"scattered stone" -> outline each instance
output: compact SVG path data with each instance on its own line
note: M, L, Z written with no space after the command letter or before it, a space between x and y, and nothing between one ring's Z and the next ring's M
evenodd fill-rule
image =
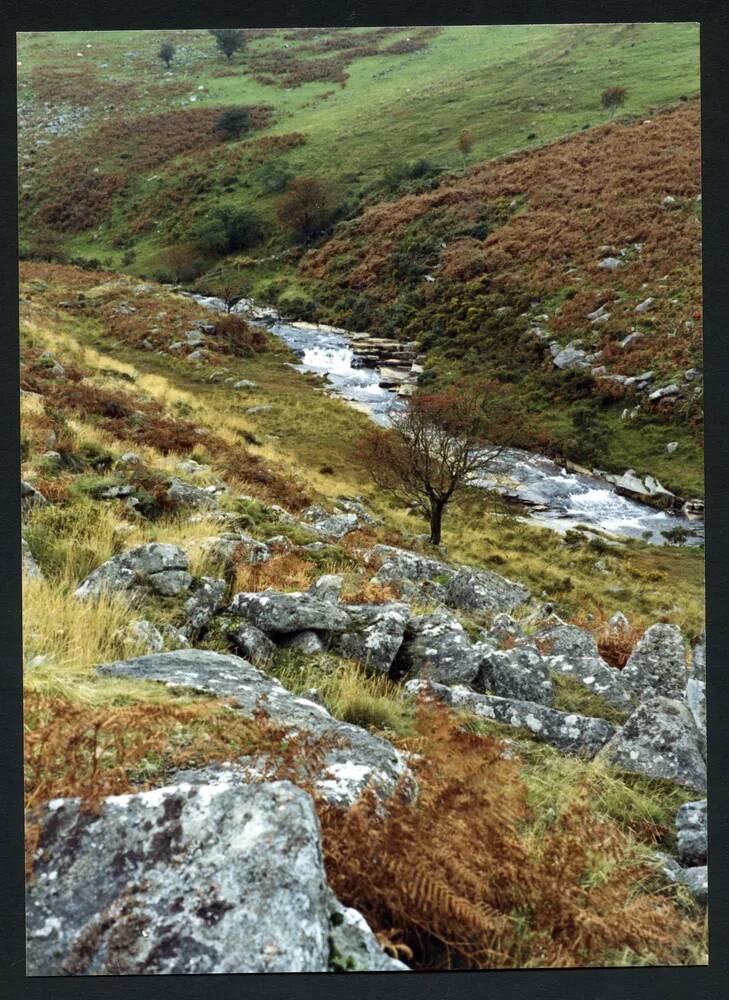
M650 627L639 640L621 673L622 682L637 701L647 697L658 695L668 698L682 698L685 689L687 677L685 640L678 626L660 623Z
M266 676L245 660L232 655L224 655L206 650L191 649L157 654L104 664L96 669L99 675L159 681L171 687L184 687L232 700L237 710L249 718L259 709L263 709L274 723L299 734L307 733L325 743L323 770L315 785L332 801L350 806L369 784L382 796L390 795L401 780L407 782L412 779L402 756L389 742L357 726L336 720L321 706L294 695L273 678Z
M681 864L687 867L706 865L708 854L707 799L692 801L685 803L679 808L676 818L677 841L678 853Z
M75 596L80 599L97 596L103 592L118 591L129 591L147 585L163 596L174 596L188 589L193 581L188 571L188 559L182 549L175 545L152 542L126 551L105 562L90 574L75 591Z
M246 379L242 379L235 382L232 386L233 389L253 389L257 388L257 384L254 382Z
M227 587L225 580L206 577L202 577L196 584L193 594L186 602L184 606L188 621L187 626L191 631L199 631L209 624L215 614L223 606Z
M673 441L666 444L666 452L669 454L673 454L679 448L679 442Z
M678 207L677 199L670 195L666 195L662 200L661 204L665 207L669 208Z
M230 532L217 536L210 536L196 542L193 547L198 548L213 560L225 566L230 566L236 561L246 563L250 565L257 565L270 559L271 555L268 546L264 543L243 532Z
M640 705L627 720L622 728L602 751L601 758L608 764L620 770L643 775L649 778L663 779L701 791L706 791L706 765L702 755L698 731L688 708L681 702L663 697L657 697Z
M462 685L450 687L421 680L412 680L405 685L406 692L412 695L423 693L444 701L456 710L467 711L484 718L527 731L536 740L550 744L560 751L592 757L615 735L615 728L605 720L561 712L536 703L477 693Z
M371 931L356 911L343 911L327 885L318 821L310 796L286 780L260 784L174 785L133 795L113 796L103 800L98 814L83 811L78 799L55 799L33 817L40 826L42 849L37 852L27 898L27 973L32 976L310 972L331 972L332 940L336 941L345 966L363 970L403 968L381 952Z
M308 511L304 511L304 527L318 535L336 541L358 528L359 524L357 516L352 513L329 514L325 512L324 516L316 519L306 517Z
M658 855L663 872L670 881L679 883L685 887L696 902L701 905L706 905L708 901L708 869L706 865L697 867L683 868L675 861L667 856L659 853Z
M165 649L170 650L177 650L190 648L190 643L187 636L183 632L171 625L166 623L159 627L163 637Z
M678 395L680 393L680 389L678 385L674 383L655 390L649 394L648 399L651 401L655 401L669 397Z
M617 258L613 257L606 257L599 261L598 268L614 271L624 266L624 262Z

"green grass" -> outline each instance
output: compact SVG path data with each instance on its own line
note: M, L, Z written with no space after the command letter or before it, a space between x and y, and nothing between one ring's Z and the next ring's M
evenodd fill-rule
M448 27L430 41L427 49L411 54L359 58L349 65L346 86L320 81L291 89L262 85L244 74L246 55L235 56L232 65L239 75L217 78L211 74L225 65L206 32L77 32L20 34L18 44L21 95L28 96L32 70L40 66L64 69L105 62L98 72L105 81L141 84L142 96L124 102L124 115L165 110L169 107L266 103L274 105L277 118L266 132L276 134L297 131L306 135L306 144L282 158L294 172L319 174L334 183L343 198L359 194L378 181L392 162L425 157L442 170L462 170L462 159L455 146L459 132L468 127L476 139L468 160L473 163L531 145L537 145L608 119L598 100L604 87L619 84L629 93L621 114L638 115L699 89L698 26L690 23L630 25L523 25ZM226 197L233 204L253 205L271 220L276 196L265 195L254 173L241 176ZM77 254L108 258L118 267L122 254L109 245L116 229L110 224L93 241L73 237L68 244ZM168 34L189 52L166 75L155 55L160 42ZM250 52L287 46L294 52L302 43L284 43L280 30L250 43ZM145 95L144 89L168 79L189 85L189 95L165 98L158 89ZM138 242L136 270L144 267L157 240L147 236ZM315 96L334 90L326 100L311 102Z

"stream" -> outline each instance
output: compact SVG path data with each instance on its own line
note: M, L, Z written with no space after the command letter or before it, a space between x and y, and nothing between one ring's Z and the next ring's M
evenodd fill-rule
M570 471L546 457L519 449L507 448L498 455L488 473L477 483L523 504L529 521L563 533L580 525L623 538L640 538L657 545L667 544L661 532L679 527L693 533L685 544L694 545L704 544L704 517L658 510L649 505L622 495L605 479ZM284 341L299 359L296 369L326 376L334 392L355 407L368 413L378 425L387 426L391 410L402 406L403 402L394 392L381 387L378 368L364 366L345 331L307 323L288 323L281 320L273 309L259 308L244 300L231 310L261 325ZM221 299L197 295L191 296L206 308L218 311L226 309Z

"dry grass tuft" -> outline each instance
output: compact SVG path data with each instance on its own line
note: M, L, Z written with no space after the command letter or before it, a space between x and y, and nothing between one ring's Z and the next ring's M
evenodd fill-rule
M307 589L316 575L314 564L292 553L275 557L263 563L252 565L243 561L236 562L233 579L233 592L256 592L268 589L283 591L297 591Z

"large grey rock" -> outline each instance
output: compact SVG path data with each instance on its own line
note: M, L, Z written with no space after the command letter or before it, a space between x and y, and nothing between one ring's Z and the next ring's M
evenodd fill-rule
M178 478L174 478L169 485L167 492L167 497L178 505L197 509L202 508L210 509L218 506L212 493L204 489L186 483Z
M342 926L341 909L328 886L323 862L319 826L310 797L287 781L244 786L228 784L192 786L183 783L134 795L113 796L103 801L99 814L82 811L78 799L53 800L35 816L42 832L27 897L27 972L31 976L240 973L249 972L329 972L333 925ZM342 941L346 953L361 956L362 968L388 969L387 956L376 953L377 943L368 927L357 921L359 937Z
M705 682L690 676L686 682L685 697L686 704L691 713L699 734L700 744L704 758L706 758L706 686Z
M546 662L550 671L562 676L571 677L589 691L598 695L618 711L629 712L633 709L633 703L622 682L620 672L611 667L600 658L591 656L573 657L563 655L546 657Z
M676 818L677 843L679 859L683 866L697 866L706 865L708 853L707 799L685 803L679 808Z
M547 664L535 650L527 648L514 648L510 650L491 650L484 646L479 646L481 653L478 675L473 682L473 687L479 691L484 691L502 697L535 702L544 705L552 705L554 698L554 688Z
M687 679L686 658L686 644L680 629L676 625L664 624L655 624L649 628L639 640L621 673L623 683L637 701L646 697L662 696L668 698L683 697Z
M463 566L451 577L446 586L446 601L449 606L462 610L475 610L494 613L511 611L529 599L530 594L527 588L495 573Z
M225 580L206 577L201 577L197 583L193 595L185 602L184 609L188 619L187 626L192 631L197 631L207 626L217 612L223 606L227 587Z
M385 673L390 671L403 642L406 627L410 619L410 612L407 605L399 603L381 604L352 604L343 606L347 616L347 625L345 630L333 638L332 649L341 656L353 660L369 668Z
M534 646L543 656L564 656L572 658L588 657L593 658L599 658L599 651L593 634L574 625L563 623L552 625L547 625L529 636L517 641L517 645Z
M257 709L263 709L275 723L292 733L307 734L332 746L324 751L324 766L316 784L320 791L333 801L349 805L369 783L384 795L390 794L400 779L408 776L409 772L401 755L389 742L359 727L334 719L325 708L291 693L276 680L263 674L248 662L233 655L224 655L205 650L189 649L108 663L96 668L100 675L159 681L169 686L188 688L231 700L243 715L251 717Z
M424 556L417 553L378 543L367 554L368 563L379 563L379 568L372 580L376 583L387 583L405 580L417 583L435 580L439 577L450 579L456 570L445 562Z
M42 578L42 574L40 569L32 554L30 547L25 539L21 538L22 562L22 571L27 577L34 578Z
M244 623L230 631L229 636L237 650L242 657L257 665L266 666L272 661L276 654L276 646L264 632L252 625Z
M455 709L526 731L536 740L550 744L562 752L574 753L591 758L615 735L615 728L605 720L561 712L536 703L481 694L461 685L450 687L421 680L412 680L405 685L406 691L413 696L423 693L443 701Z
M230 613L246 620L269 635L283 634L308 630L342 632L346 630L349 622L348 614L339 605L303 592L284 593L269 590L261 592L242 592L235 595L228 609Z
M192 578L188 571L188 559L182 549L175 545L152 542L126 551L105 562L90 574L75 591L75 596L81 600L111 591L127 591L146 586L165 596L173 596L190 588Z
M621 770L639 774L649 778L663 779L701 791L706 790L706 766L702 754L699 734L689 710L682 702L661 697L657 697L640 705L626 721L623 727L602 751L601 758L608 764Z
M488 630L488 637L498 643L508 640L515 640L521 638L523 634L521 625L511 616L505 613L495 615Z
M433 613L413 619L407 627L403 644L397 659L396 668L398 673L419 677L446 684L470 683L477 676L481 659L481 648L472 645L464 627L445 609L441 608Z

